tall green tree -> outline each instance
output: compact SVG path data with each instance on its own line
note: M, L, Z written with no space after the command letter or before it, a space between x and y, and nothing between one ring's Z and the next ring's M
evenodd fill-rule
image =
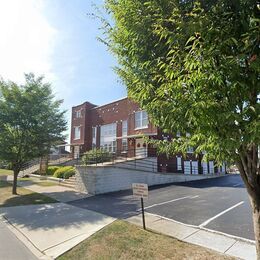
M171 142L161 141L156 141L159 151L170 154L181 151L185 153L188 146L196 147L195 153L199 154L203 150L207 151L206 157L235 162L239 170L249 195L253 211L254 226L258 259L260 259L260 175L259 156L260 134L260 59L259 55L260 37L260 4L253 0L210 0L206 1L178 0L106 0L105 10L112 16L113 24L104 21L104 29L107 38L101 39L107 44L109 49L118 59L119 66L115 69L127 87L129 95L143 107L147 110L154 124L161 127L164 131L175 135L178 130L183 134L181 138L173 138ZM186 136L187 131L190 135Z
M24 164L32 159L47 155L49 151L50 147L64 140L64 132L67 128L66 121L64 116L65 112L60 110L62 100L55 100L49 83L44 83L43 77L36 77L32 74L25 74L25 85L19 85L13 82L0 80L0 159L10 163L14 173L13 190L13 194L17 194L17 177Z

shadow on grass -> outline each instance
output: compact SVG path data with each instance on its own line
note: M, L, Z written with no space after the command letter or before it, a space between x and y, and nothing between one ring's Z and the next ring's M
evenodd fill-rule
M27 189L25 189L21 187L17 187L17 195L13 195L12 192L12 184L8 182L4 181L0 181L0 191L1 195L0 200L0 207L8 207L25 205L38 204L51 203L58 202L54 199L46 196L39 193L36 193Z
M0 203L0 207L8 207L19 206L37 204L55 203L58 201L54 199L43 195L42 194L31 192L33 193L27 194L19 194L19 189L18 191L18 195L11 195L14 196L6 200L1 204Z

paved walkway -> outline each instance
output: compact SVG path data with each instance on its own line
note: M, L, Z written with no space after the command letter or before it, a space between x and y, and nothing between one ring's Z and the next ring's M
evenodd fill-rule
M240 238L225 235L220 233L214 232L204 229L199 229L198 227L186 225L163 217L148 213L145 213L146 228L166 235L171 236L183 241L194 244L202 246L207 248L212 249L221 253L240 258L241 259L252 260L256 259L256 255L255 244L249 241L243 240ZM142 226L142 218L141 214L139 215L130 217L126 219L128 221L132 223L137 225Z
M64 203L54 203L50 204L22 206L0 208L0 216L8 221L9 226L12 230L22 241L26 245L37 250L36 255L38 259L50 259L55 258L67 251L99 230L108 224L112 223L115 219L96 212L78 208ZM18 260L25 258L15 257ZM30 260L35 258L26 258ZM7 258L0 258L1 259L9 259Z
M64 253L102 228L115 220L115 218L99 213L92 211L75 207L76 206L65 204L68 202L89 197L90 195L78 192L68 187L58 185L52 186L41 186L29 181L21 181L18 185L53 198L62 203L57 203L37 205L31 205L0 208L0 222L3 226L0 226L1 233L0 246L0 259L14 260L41 259L53 259ZM11 250L12 245L16 242L20 246L21 250ZM2 229L7 233L10 239L5 240L2 236ZM11 243L14 239L18 240ZM1 246L5 248L2 251Z

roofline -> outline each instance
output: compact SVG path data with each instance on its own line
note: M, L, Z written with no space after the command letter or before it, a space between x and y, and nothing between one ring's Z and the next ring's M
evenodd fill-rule
M100 106L93 107L91 110L93 109L97 109L104 106L109 105L113 103L115 103L128 98L128 96L125 96L125 97L115 100L112 101L108 103L100 105Z
M85 104L88 103L96 107L98 106L90 102L86 101L78 105L72 106L72 108L76 108Z

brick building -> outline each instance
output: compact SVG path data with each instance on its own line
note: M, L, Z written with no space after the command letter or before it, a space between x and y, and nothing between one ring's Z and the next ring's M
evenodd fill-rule
M126 97L104 105L99 106L86 102L72 108L71 133L71 151L74 157L77 158L86 151L96 148L102 148L112 153L126 155L129 157L157 157L158 165L158 171L164 171L177 173L194 174L205 174L225 171L225 166L215 168L213 160L207 163L201 161L201 156L196 158L193 154L192 148L188 149L185 159L181 154L177 154L169 158L163 155L157 156L154 148L148 146L143 138L144 135L150 138L162 139L166 137L162 133L158 128L152 125L149 121L147 113L140 108L140 106Z

